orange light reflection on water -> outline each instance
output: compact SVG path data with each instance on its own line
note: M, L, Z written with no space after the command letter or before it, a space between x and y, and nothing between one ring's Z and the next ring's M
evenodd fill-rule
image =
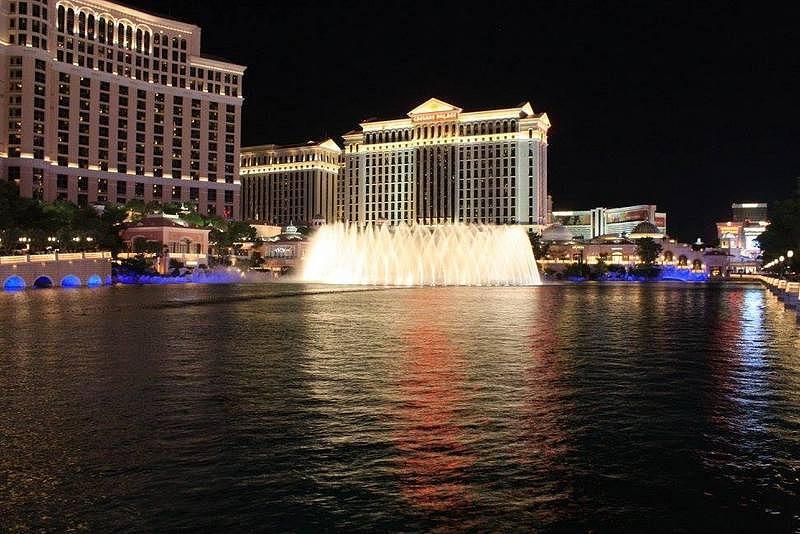
M458 388L465 380L462 367L463 357L436 324L439 309L433 302L425 314L416 317L405 339L407 353L398 388L397 431L394 436L398 451L398 476L403 497L414 506L426 511L452 510L470 505L469 487L464 481L464 471L476 461L468 451L463 430L459 427L457 411L464 401L464 397Z

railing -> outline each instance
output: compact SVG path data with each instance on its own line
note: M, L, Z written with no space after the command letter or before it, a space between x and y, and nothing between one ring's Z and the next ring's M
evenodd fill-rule
M49 262L65 261L89 259L111 259L111 252L104 251L102 252L57 253L47 254L9 256L0 256L0 264L42 263Z

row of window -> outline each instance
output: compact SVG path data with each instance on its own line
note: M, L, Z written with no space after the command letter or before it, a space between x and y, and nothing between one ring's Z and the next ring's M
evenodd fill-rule
M116 142L118 172L126 172L130 153L129 146L135 147L135 174L145 175L145 147L149 144L151 148L153 176L161 178L164 174L164 150L170 157L172 178L182 178L183 154L183 111L184 97L176 95L171 98L172 130L171 145L165 145L164 131L167 96L163 93L152 93L152 102L148 105L150 92L136 89L135 144L128 145L129 127L129 87L120 84L117 88L118 96ZM60 165L67 165L69 161L69 149L71 74L61 72L59 76L59 95L58 152ZM85 169L89 166L89 139L92 78L80 77L79 96L79 106L78 166ZM98 130L97 163L101 170L108 170L109 160L109 108L111 84L105 80L99 82ZM209 102L207 116L207 175L209 181L217 181L218 122L220 106L218 102ZM191 138L188 145L190 149L189 178L199 180L200 161L201 103L200 99L191 99ZM224 177L226 183L234 183L235 137L235 106L229 104L224 107L225 114ZM154 112L153 117L152 136L148 135L148 108Z
M14 44L47 50L48 46L47 40L48 26L48 10L46 0L30 0L30 6L28 1L9 1L9 12L10 16L8 20L9 38L10 44Z
M59 6L57 16L58 43L57 60L136 79L183 88L187 87L188 44L186 38L152 32L147 26L135 26L123 21L117 22L102 15L97 16L92 12ZM203 67L190 67L188 73L190 89L229 96L240 96L240 77L236 74Z
M247 155L243 155L241 159L241 167L247 167L265 165L317 161L336 164L340 162L339 155L325 152L313 152L311 153L289 154L279 154Z
M517 122L512 120L496 121L485 121L462 124L449 123L418 126L410 128L377 132L369 132L364 134L364 143L369 144L375 144L408 141L419 139L433 139L454 136L457 132L458 136L489 135L503 133L512 133L517 131ZM353 144L348 146L348 152L358 151L358 144ZM529 136L533 137L533 130L529 129Z

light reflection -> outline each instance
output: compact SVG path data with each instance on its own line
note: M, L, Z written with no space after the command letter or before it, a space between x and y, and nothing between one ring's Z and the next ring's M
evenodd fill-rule
M438 306L432 306L414 320L406 339L407 354L399 374L397 412L398 425L395 434L398 468L397 474L404 498L416 507L429 511L452 510L470 505L469 487L465 481L464 471L476 461L468 451L463 433L457 422L457 412L466 400L457 386L464 383L463 356L450 342L449 338L435 324L439 314Z

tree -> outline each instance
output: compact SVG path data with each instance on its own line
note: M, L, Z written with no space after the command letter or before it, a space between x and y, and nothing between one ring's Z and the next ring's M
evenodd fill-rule
M794 250L791 268L796 271L800 266L800 208L800 195L796 195L792 198L777 202L771 205L769 214L770 224L758 239L759 245L763 252L763 261L768 262L785 255L788 250Z
M594 273L598 276L601 277L608 272L608 268L607 261L609 257L609 253L603 252L596 259L596 265L594 269Z
M549 244L542 243L541 238L541 234L530 231L528 233L529 241L530 241L534 256L537 260L546 257L549 251Z
M661 252L662 248L661 244L655 242L653 238L648 237L636 240L637 253L641 260L642 264L650 266L653 265Z

